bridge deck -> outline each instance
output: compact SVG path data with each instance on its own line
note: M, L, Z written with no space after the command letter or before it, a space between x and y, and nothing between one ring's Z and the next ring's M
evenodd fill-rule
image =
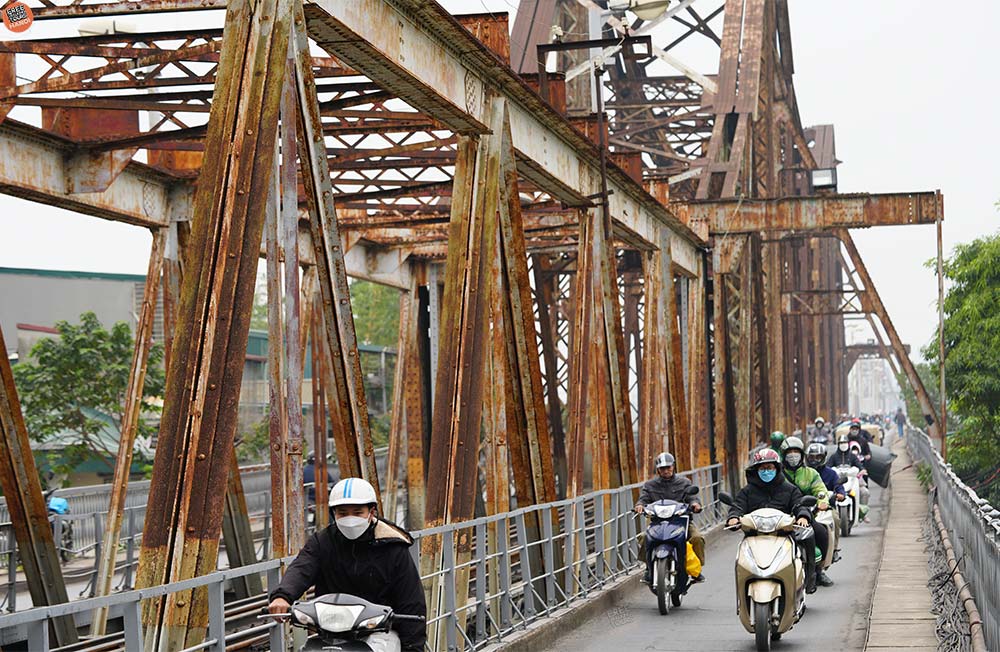
M906 468L911 462L903 441L895 438L892 449L899 456L894 463L895 474L892 479L891 511L884 543L884 553L873 597L871 627L866 650L872 652L883 652L903 649L913 652L938 650L935 628L935 617L931 612L931 597L927 585L928 577L927 556L920 538L922 524L927 515L927 497L920 486L913 468Z
M880 652L903 649L913 652L936 649L935 618L930 612L931 600L927 585L927 558L920 538L922 521L926 513L926 494L921 490L913 469L904 469L911 463L901 442L892 447L898 456L892 490L884 492L872 484L870 523L860 525L852 536L842 541L843 559L828 572L836 584L807 597L808 610L802 620L775 647L783 651L826 649ZM568 652L616 650L753 650L753 638L743 630L735 613L735 598L732 568L738 536L723 532L708 545L707 583L693 588L681 607L665 617L658 614L653 596L642 584L628 591L617 605L557 640L549 649Z
M625 595L619 604L546 647L557 652L624 650L753 650L753 638L741 626L736 615L733 567L739 535L723 531L708 545L707 583L692 588L681 607L664 616L658 614L655 599L644 585L639 585ZM828 572L835 583L834 587L822 588L807 600L808 609L802 620L774 647L782 652L790 652L823 649L862 651L865 645L870 599L874 586L886 515L886 495L875 485L871 500L871 522L860 526L842 545L843 559Z

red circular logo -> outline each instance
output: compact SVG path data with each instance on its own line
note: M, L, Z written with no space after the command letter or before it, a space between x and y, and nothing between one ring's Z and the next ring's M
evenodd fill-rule
M17 1L8 4L0 11L5 26L10 30L14 32L24 32L32 25L34 18L30 7L23 2Z

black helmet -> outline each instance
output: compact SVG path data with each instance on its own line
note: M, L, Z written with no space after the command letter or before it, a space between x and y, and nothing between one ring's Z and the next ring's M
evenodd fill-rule
M819 469L825 464L827 456L827 451L825 445L818 443L811 443L808 447L806 452L807 464L814 469Z

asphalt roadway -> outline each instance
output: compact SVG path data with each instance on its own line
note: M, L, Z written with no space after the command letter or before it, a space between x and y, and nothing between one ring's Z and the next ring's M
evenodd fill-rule
M707 582L692 587L679 608L673 608L668 616L660 616L655 597L644 584L625 595L619 604L556 641L549 649L561 652L626 652L650 650L750 651L755 649L752 635L744 630L736 614L734 568L736 549L742 534L722 531L709 543L705 571ZM872 482L870 522L860 524L851 535L841 541L842 559L827 572L835 584L831 587L819 587L815 594L806 596L807 611L799 622L771 647L778 652L864 650L868 619L887 515L883 508L883 491Z

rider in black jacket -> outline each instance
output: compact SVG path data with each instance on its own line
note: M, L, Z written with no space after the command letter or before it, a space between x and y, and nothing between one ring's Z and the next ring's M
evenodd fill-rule
M419 573L410 555L409 548L414 542L411 536L393 523L378 518L375 513L375 493L370 484L359 478L348 478L337 483L331 491L330 502L336 523L312 535L288 569L278 587L270 593L269 611L275 614L288 613L289 605L314 585L317 597L328 593L349 593L374 603L389 606L397 613L426 616L425 599ZM403 651L422 652L426 639L425 623L412 621L398 621L393 624L393 630L398 634Z
M797 524L804 527L810 525L810 509L797 503L803 498L802 491L793 483L786 479L785 474L781 472L781 461L778 453L769 448L764 448L753 453L750 464L745 473L747 483L734 497L734 504L728 513L727 526L735 526L742 516L758 509L767 508L776 509L796 517ZM810 593L815 592L815 573L810 562L815 562L811 544L807 549L806 560L810 567L806 573L806 590Z

